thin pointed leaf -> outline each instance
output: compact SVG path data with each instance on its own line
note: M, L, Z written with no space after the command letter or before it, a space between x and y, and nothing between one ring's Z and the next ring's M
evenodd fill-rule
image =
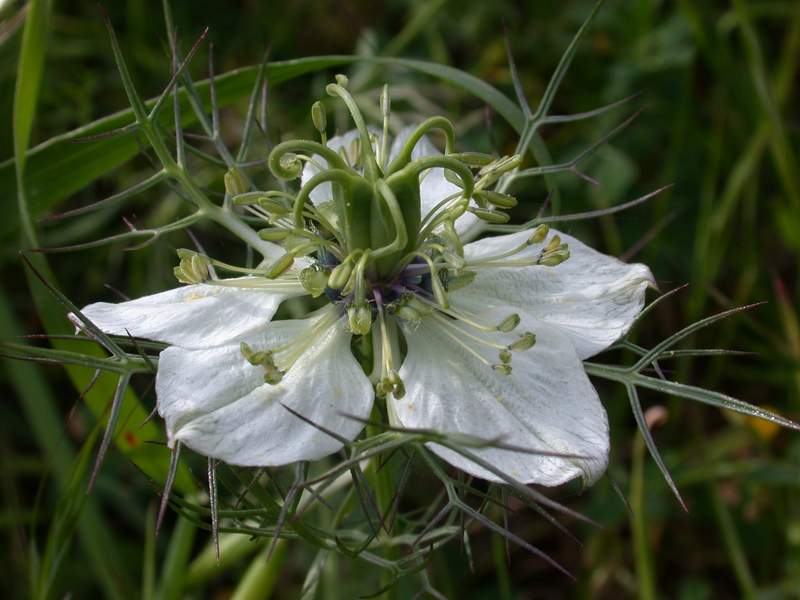
M635 386L628 384L626 388L630 403L638 428L653 459L684 511L688 513L688 509L674 481L668 468L664 462L661 456L651 432L646 422L640 400Z
M147 190L166 179L166 173L162 170L152 175L146 179L132 186L113 195L85 206L55 214L49 215L43 220L48 221L56 221L71 217L80 215L103 208L121 201L126 200Z
M97 340L107 349L113 354L118 357L123 357L125 353L116 342L96 326L62 293L46 279L32 263L25 253L21 251L20 256L26 265L58 301L61 305L67 309L68 313L74 315Z
M130 374L125 374L119 378L112 401L110 412L103 437L99 448L97 454L95 462L87 487L87 493L91 492L113 438L116 428L122 404L126 390L130 381Z
M780 415L718 392L703 389L698 387L648 376L622 368L594 363L584 362L584 368L588 374L623 383L646 388L683 398L696 401L713 406L771 422L784 427L800 431L800 424Z
M179 463L181 445L181 441L176 441L174 447L171 449L170 462L160 503L156 522L155 533L157 537L160 531L172 491L173 486Z
M646 366L659 356L662 352L688 336L725 318L755 308L764 304L764 302L760 302L727 310L717 314L700 320L682 329L664 340L655 346L637 361L630 369L632 371L637 371Z

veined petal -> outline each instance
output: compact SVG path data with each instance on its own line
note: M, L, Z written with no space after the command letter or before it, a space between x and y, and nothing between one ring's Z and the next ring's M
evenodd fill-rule
M421 207L421 214L423 218L431 212L444 198L460 192L460 188L446 179L442 168L434 168L426 171L422 174L420 187ZM436 156L442 154L433 144L427 136L423 136L412 149L412 160L428 156ZM416 128L416 126L410 126L403 129L394 140L391 147L389 161L394 160L400 152L405 143ZM480 219L471 213L466 212L455 222L457 233L462 234Z
M408 354L399 374L405 384L406 393L403 399L390 399L391 416L403 426L466 434L534 451L573 455L569 457L553 456L489 447L469 449L474 453L520 482L554 486L580 476L588 483L594 482L606 469L609 446L608 424L605 411L569 340L555 327L524 318L521 326L536 332L537 341L533 348L513 355L511 375L502 375L485 364L447 335L444 325L426 318L417 329L405 328ZM449 463L475 476L492 481L501 481L497 476L453 451L432 443L431 449ZM479 347L476 351L492 362L497 360L489 352Z
M228 343L258 330L269 322L283 299L307 293L298 282L288 282L284 285L276 284L269 289L243 288L209 284L187 285L122 303L94 303L82 309L83 314L106 333L150 339L189 348L206 348ZM225 283L250 282L253 278L226 279ZM80 325L73 315L72 320Z
M161 352L156 383L159 413L165 418L170 445L178 440L199 453L241 466L276 466L303 460L315 460L337 451L343 446L340 442L289 412L283 404L315 423L348 439L354 439L364 424L341 415L345 413L367 418L373 402L373 388L349 349L351 335L334 306L306 319L273 322L259 335L251 337L247 342L257 351L280 346L316 327L305 350L277 384L264 383L264 368L248 363L237 344L201 350L188 350L173 346Z
M490 307L512 307L531 317L559 327L572 341L580 358L585 359L603 350L626 333L643 307L645 290L654 280L648 267L641 264L626 264L610 256L597 252L571 236L552 230L542 243L530 246L507 260L535 259L554 235L558 235L569 246L570 256L566 261L554 267L540 266L479 268L472 284L453 293L452 297L477 311ZM507 252L523 244L532 231L523 231L514 234L485 238L464 246L465 260L474 261Z

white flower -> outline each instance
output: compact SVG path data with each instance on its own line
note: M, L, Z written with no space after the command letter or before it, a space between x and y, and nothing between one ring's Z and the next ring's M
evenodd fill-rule
M170 344L160 355L156 384L158 411L165 420L170 446L179 441L200 453L241 466L279 465L321 458L342 448L339 441L293 415L284 406L347 439L356 438L363 424L347 415L368 419L376 394L386 399L390 419L395 425L466 434L531 450L526 452L488 446L472 451L519 482L557 485L579 476L591 484L606 470L609 440L607 415L580 362L606 348L626 332L643 306L645 289L653 278L644 265L628 265L593 250L570 236L544 228L488 238L463 245L435 227L413 253L398 252L399 267L387 266L383 275L371 275L365 252L341 253L332 264L320 259L316 267L332 278L338 272L348 284L324 290L331 303L303 319L271 321L281 301L308 293L298 277L313 257L288 267L275 277L254 276L194 284L120 304L95 303L82 310L104 332L152 339ZM420 221L431 211L453 211L452 218L441 223L463 234L478 218L442 200L463 193L438 167L427 170L419 185ZM431 449L456 467L484 479L497 480L496 476L451 450L432 443ZM351 349L354 332L373 336L374 368L368 375ZM329 182L309 192L317 208L335 196ZM348 157L356 132L330 140L328 145ZM302 177L304 184L328 164L316 155L307 162ZM424 136L413 150L412 160L439 153ZM397 156L412 130L406 130L395 142L388 162Z

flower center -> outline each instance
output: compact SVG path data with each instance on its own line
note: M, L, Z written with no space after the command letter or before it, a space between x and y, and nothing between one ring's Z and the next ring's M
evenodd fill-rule
M218 265L255 276L237 284L276 290L297 280L312 297L322 297L346 311L350 329L355 336L375 338L373 372L379 394L403 395L405 389L398 374L402 348L399 325L416 328L427 318L447 337L499 373L510 374L512 354L532 347L536 338L530 331L509 339L521 318L512 312L499 323L487 323L474 313L452 307L447 294L470 284L482 271L495 268L557 265L570 256L567 246L556 236L536 255L526 251L531 245L543 243L549 231L541 225L520 246L493 256L467 260L455 223L467 210L487 223L505 223L510 219L505 211L517 205L514 197L490 189L501 176L520 165L520 156L494 157L480 153L454 153L454 126L444 117L428 118L410 134L396 153L390 156L388 138L390 103L386 85L379 101L384 118L381 138L369 130L343 76L337 76L337 82L327 85L326 92L346 105L356 127L355 138L337 148L327 145L325 111L319 101L312 108L312 119L322 141L302 140L285 141L273 148L268 161L271 172L280 179L289 180L311 173L297 193L283 191L243 192L235 169L225 177L226 191L232 202L265 222L260 238L281 245L285 252L265 269L238 269L184 250L175 276L188 284L214 279L213 268ZM242 345L242 354L252 363L264 367L266 382L277 383L323 328L335 323L327 317L316 320L306 332L279 348L256 350ZM435 205L423 215L420 189L424 176L445 177L455 192L435 200ZM414 158L414 148L430 130L440 130L445 136L445 154ZM486 348L498 353L496 362L485 358Z

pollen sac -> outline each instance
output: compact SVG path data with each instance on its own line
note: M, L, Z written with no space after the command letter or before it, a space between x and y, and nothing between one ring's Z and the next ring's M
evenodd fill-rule
M485 190L478 190L473 195L477 201L485 206L491 205L500 208L507 209L515 207L518 204L516 198L510 195L500 192Z
M501 363L506 364L510 363L512 359L512 354L510 350L508 349L504 349L500 351L499 356Z
M247 181L242 174L237 168L233 167L226 172L224 176L225 193L232 197L241 195L247 192L249 188Z
M283 241L290 235L291 231L287 229L278 228L272 227L274 228L270 228L259 230L258 233L259 237L264 240L269 241L275 242L279 242Z
M512 368L510 364L504 364L496 364L492 365L493 370L503 375L509 376L512 372Z
M496 210L471 207L468 210L484 221L491 224L505 224L510 220L510 216L507 214Z
M313 265L300 271L298 278L301 284L306 291L314 298L321 296L325 291L328 286L328 281L329 273L318 265Z
M364 335L370 332L372 324L372 312L370 307L366 304L353 304L347 309L350 328L354 335Z
M534 346L536 341L536 336L531 332L524 332L518 340L509 345L509 350L516 352L519 352L527 350Z
M264 369L264 382L271 384L277 384L282 380L284 373L274 363L273 353L269 351L255 351L243 341L240 345L240 352L249 363L254 366L260 367Z
M352 272L352 261L346 260L335 267L331 273L328 282L328 288L335 290L340 290L344 288L350 279Z
M317 101L312 106L311 110L312 122L319 133L323 133L326 131L327 121L326 112L321 102Z
M448 291L453 291L464 288L473 282L477 274L475 271L465 271L457 275L450 275L448 270L447 280L444 282Z
M277 278L291 267L294 261L295 257L292 253L285 253L274 262L269 268L266 274L266 277L272 279Z
M569 258L570 252L566 243L562 243L559 236L555 235L542 252L537 262L540 265L552 267L560 264Z
M507 333L513 331L519 324L521 320L519 314L512 314L505 318L497 327L500 332Z
M202 283L208 280L210 275L209 269L210 261L207 257L187 249L179 249L177 253L180 259L180 265L174 268L174 273L179 282L189 284L197 284Z
M542 242L546 237L549 231L549 226L543 224L536 227L531 235L528 240L528 244L538 244Z

